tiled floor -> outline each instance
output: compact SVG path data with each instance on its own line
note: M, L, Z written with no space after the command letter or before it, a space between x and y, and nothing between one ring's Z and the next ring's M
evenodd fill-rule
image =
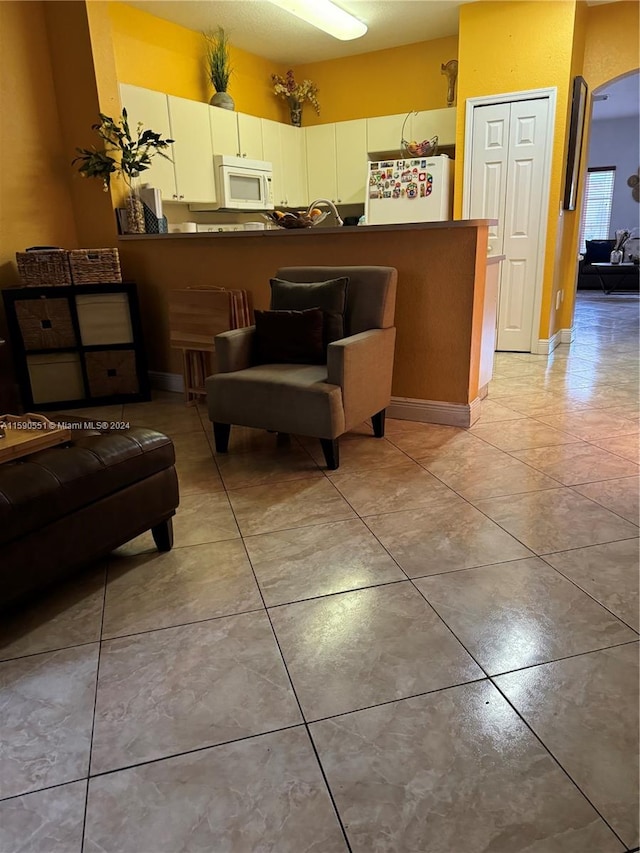
M496 375L482 418L470 431L390 420L385 440L375 440L366 425L342 442L340 471L325 472L317 444L234 428L229 456L214 456L206 413L168 396L104 414L167 431L176 442L181 491L173 552L159 555L146 534L0 629L0 853L267 853L463 853L602 853L638 849L638 296L579 295L575 343L559 347L550 357L497 354Z

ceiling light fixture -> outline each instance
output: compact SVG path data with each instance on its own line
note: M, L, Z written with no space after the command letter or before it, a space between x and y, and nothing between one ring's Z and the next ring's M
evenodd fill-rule
M363 36L367 31L367 25L337 6L329 0L269 0L273 4L336 38L342 40L352 40Z

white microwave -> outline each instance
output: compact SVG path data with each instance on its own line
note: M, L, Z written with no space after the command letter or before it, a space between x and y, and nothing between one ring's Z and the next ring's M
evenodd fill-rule
M272 166L270 162L254 160L226 155L214 155L214 164L217 201L212 204L191 204L190 210L230 210L249 211L274 210L272 187Z

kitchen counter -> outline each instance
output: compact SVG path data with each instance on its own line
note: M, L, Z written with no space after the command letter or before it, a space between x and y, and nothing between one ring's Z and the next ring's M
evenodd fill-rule
M485 386L492 373L495 329L495 297L488 298L499 266L498 259L487 259L488 231L494 220L461 220L448 222L263 231L186 233L167 235L133 235L120 237L119 246L124 275L137 282L151 370L168 387L182 371L178 352L169 349L167 293L172 289L206 285L250 290L256 309L269 308L270 280L281 266L391 265L399 270L396 312L397 339L390 416L467 426L478 417Z
M473 225L477 226L497 224L497 220L482 219L474 220L461 220L442 222L432 222L401 224L349 226L333 227L315 227L290 229L282 228L258 230L219 232L199 232L159 234L131 234L119 236L119 240L126 241L180 239L192 240L197 239L221 238L240 239L248 237L288 237L337 235L359 233L408 231L412 232L445 228L449 229L464 228Z

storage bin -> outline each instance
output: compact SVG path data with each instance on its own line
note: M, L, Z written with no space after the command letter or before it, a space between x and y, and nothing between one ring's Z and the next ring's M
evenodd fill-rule
M89 386L90 397L99 397L122 394L133 394L139 392L139 384L136 369L136 358L134 350L104 350L85 353L85 362Z
M27 356L27 365L30 379L31 391L34 405L55 402L73 401L85 398L85 394L79 353L56 353L54 354L35 354Z
M103 249L79 249L70 251L69 256L72 280L75 285L102 283L120 283L122 279L118 248L105 248Z
M42 296L38 299L16 300L15 304L16 316L21 333L25 350L64 348L76 347L77 343L68 298L51 298Z
M81 340L84 346L133 343L134 337L131 322L129 302L127 293L99 293L77 295L75 299Z
M63 249L50 249L15 253L16 257L18 272L22 281L25 286L67 286L72 283L68 252Z

